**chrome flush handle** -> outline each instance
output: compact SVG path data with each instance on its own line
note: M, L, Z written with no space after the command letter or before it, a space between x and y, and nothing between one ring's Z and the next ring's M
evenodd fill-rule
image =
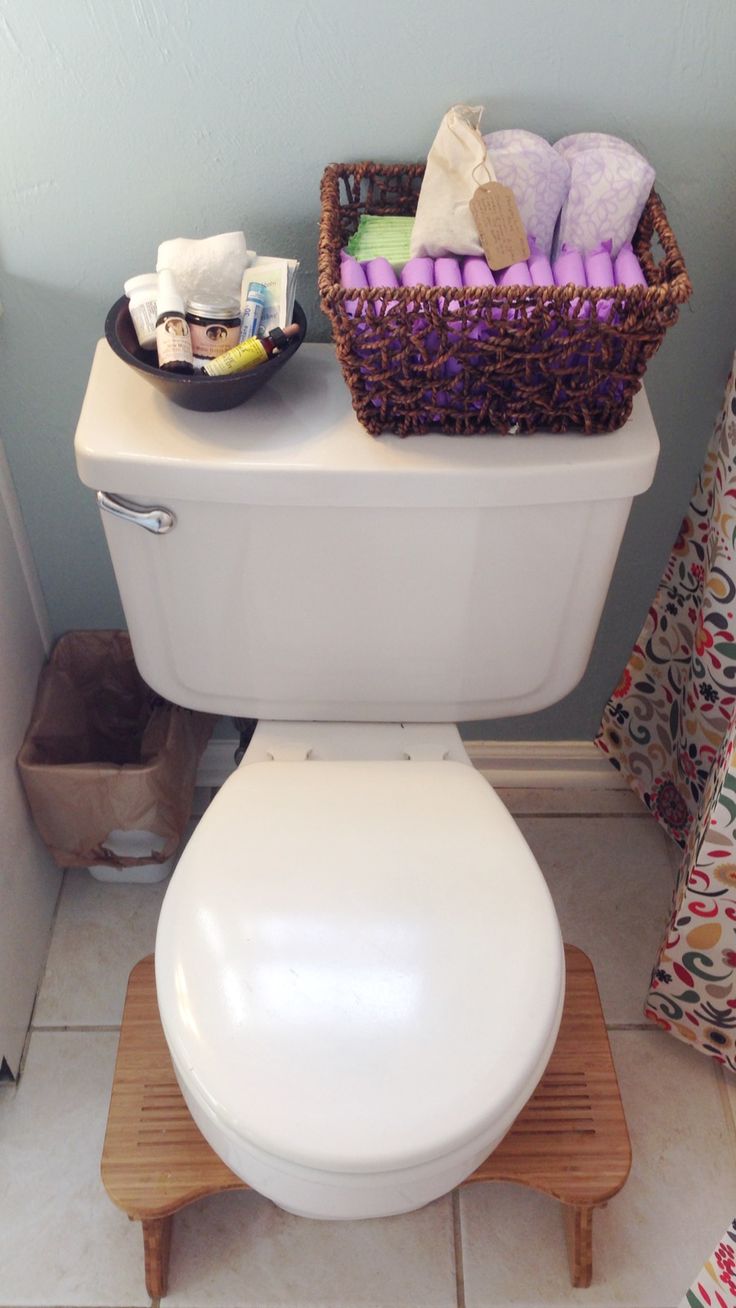
M176 518L173 512L163 507L143 507L131 504L121 498L102 491L97 491L97 502L100 510L107 512L125 521L144 528L156 534L164 534L173 528L176 522Z

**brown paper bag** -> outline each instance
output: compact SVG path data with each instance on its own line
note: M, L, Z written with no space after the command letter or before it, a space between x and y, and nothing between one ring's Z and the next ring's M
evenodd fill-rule
M99 863L118 868L165 862L177 848L190 815L197 765L217 718L178 707L162 699L147 686L136 669L129 637L123 631L73 631L59 639L41 675L32 717L18 757L19 770L36 826L59 867L85 867ZM137 858L116 856L102 844L111 831L148 831L166 841L162 848Z

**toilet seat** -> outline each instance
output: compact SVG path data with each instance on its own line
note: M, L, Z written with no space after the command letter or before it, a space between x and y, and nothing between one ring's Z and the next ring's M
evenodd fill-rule
M311 761L243 764L224 785L186 847L165 898L156 941L156 978L161 1019L182 1090L203 1134L234 1171L285 1207L314 1216L366 1216L415 1208L461 1181L503 1136L542 1074L557 1035L564 983L562 945L555 911L541 872L514 821L479 773L459 762Z

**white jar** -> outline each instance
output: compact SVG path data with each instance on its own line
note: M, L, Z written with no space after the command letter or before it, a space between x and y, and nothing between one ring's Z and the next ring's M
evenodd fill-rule
M132 277L124 283L124 293L129 299L129 310L140 346L148 350L156 350L156 333L158 276L156 272Z

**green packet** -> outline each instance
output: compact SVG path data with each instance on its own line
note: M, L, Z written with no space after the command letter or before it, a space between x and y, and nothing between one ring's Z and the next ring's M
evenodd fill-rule
M347 245L347 252L361 262L377 257L385 257L394 267L401 268L410 258L410 241L414 221L413 217L373 215L367 214L361 216L357 230L350 238Z

